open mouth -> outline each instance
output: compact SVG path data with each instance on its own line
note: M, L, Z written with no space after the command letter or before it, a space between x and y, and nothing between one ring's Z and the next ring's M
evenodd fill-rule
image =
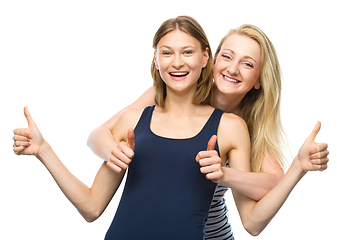
M222 74L223 78L228 81L234 83L239 83L242 82L234 78L231 78L227 76Z
M181 78L186 77L189 73L190 72L183 71L181 72L172 72L168 73L171 74L169 75L175 78Z

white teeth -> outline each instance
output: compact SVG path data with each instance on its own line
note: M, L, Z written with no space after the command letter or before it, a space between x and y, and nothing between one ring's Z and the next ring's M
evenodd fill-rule
M170 75L175 76L183 76L188 74L188 72L171 72Z
M230 78L225 75L223 75L225 79L231 82L235 83L239 83L240 81Z

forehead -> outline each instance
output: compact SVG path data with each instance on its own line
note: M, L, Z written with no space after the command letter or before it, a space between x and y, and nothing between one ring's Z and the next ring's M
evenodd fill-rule
M200 43L197 39L190 35L178 29L165 34L158 43L157 48L164 47L169 47L173 48L174 47L182 47L191 46L197 48L201 48L201 44Z
M229 36L228 36L226 40L224 42L222 46L221 50L230 50L239 55L245 55L250 56L257 60L260 59L261 53L261 48L259 43L253 39L245 35L239 34L233 34Z

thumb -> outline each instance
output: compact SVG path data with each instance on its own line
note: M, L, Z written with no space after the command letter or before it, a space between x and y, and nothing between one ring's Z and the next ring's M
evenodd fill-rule
M214 134L210 139L208 143L207 150L207 151L212 150L214 150L216 144L217 138L216 134L215 136Z
M321 126L321 122L319 121L318 120L313 130L309 136L306 140L306 142L310 142L308 143L314 142L315 138L320 130Z
M31 116L30 112L29 112L27 107L25 107L24 110L24 114L26 118L28 123L28 127L31 127L36 126L36 125Z
M126 142L129 148L130 147L133 151L135 147L134 136L135 138L134 131L132 128L130 128L127 133L127 142Z

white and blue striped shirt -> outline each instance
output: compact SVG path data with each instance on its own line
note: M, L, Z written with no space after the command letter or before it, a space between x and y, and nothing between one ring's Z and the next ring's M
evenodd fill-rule
M206 222L205 230L206 234L205 240L234 240L232 229L228 219L227 211L228 212L224 197L224 195L228 188L219 184L215 193L213 199L209 212L208 218Z

